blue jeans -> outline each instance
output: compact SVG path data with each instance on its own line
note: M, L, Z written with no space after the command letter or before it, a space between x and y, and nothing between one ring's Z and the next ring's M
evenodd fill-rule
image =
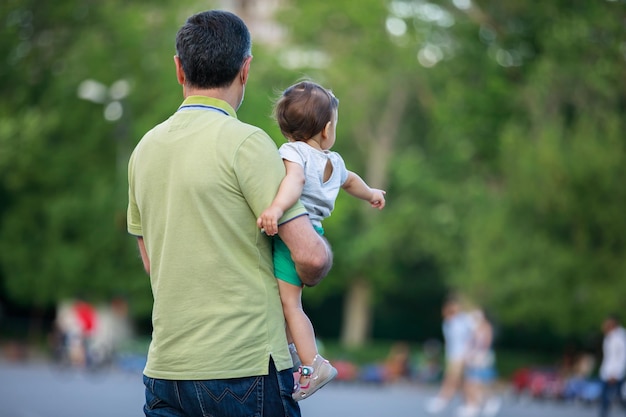
M217 380L187 381L180 381L156 379L144 376L146 402L144 406L144 412L147 417L296 417L301 417L299 405L292 397L294 382L293 374L290 369L277 372L273 360L269 359L269 375Z
M607 417L612 402L617 399L622 407L622 408L626 408L626 403L622 395L622 386L624 382L623 379L615 382L602 381L602 386L600 406L600 417Z

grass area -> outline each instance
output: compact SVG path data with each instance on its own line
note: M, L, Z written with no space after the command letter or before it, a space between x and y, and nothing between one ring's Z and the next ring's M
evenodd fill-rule
M381 363L386 359L394 342L390 341L378 341L369 343L361 347L357 347L349 348L341 346L338 341L321 341L318 347L322 355L333 360L345 360L353 363L359 366L375 363ZM418 349L417 345L411 347L413 351Z

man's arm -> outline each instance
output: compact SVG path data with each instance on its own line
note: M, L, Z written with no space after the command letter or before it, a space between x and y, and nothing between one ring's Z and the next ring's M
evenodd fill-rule
M143 237L138 236L140 237L137 237L138 245L141 257L144 267L144 268L148 275L150 274L150 262L145 246L143 238Z
M312 226L308 216L300 216L280 225L279 228L279 235L289 249L296 266L296 270L302 282L308 286L316 286L327 275L332 266L333 257L331 248L326 239L319 235Z

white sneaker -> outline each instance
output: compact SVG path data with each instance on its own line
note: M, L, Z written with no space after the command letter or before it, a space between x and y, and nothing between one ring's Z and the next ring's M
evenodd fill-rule
M472 405L463 405L458 408L457 413L457 417L476 417L478 416L480 412L480 408L476 406Z
M425 408L428 413L432 414L436 414L442 411L447 407L448 401L444 399L439 397L436 397L429 400Z
M483 416L488 417L493 417L497 415L500 410L501 406L501 400L498 398L490 398L486 403L483 410Z

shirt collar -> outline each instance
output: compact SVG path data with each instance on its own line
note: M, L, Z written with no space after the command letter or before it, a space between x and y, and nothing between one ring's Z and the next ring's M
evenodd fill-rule
M196 95L194 96L190 96L185 99L179 108L180 109L186 106L205 106L212 107L220 111L224 111L229 115L237 119L237 114L230 104L223 100L211 97L205 96L200 96Z

